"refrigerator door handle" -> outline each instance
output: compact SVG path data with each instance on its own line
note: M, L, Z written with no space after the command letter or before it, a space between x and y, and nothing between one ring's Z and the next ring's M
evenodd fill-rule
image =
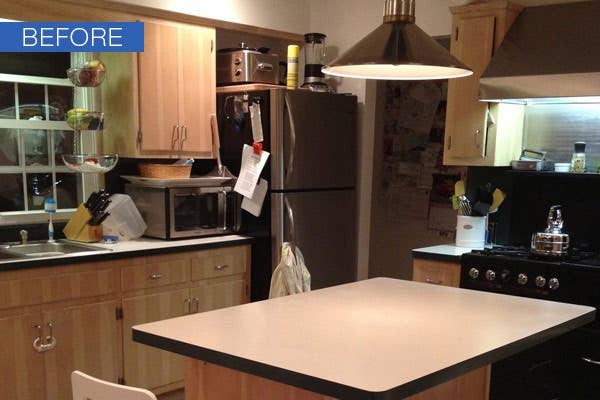
M290 139L289 143L290 143L288 162L284 180L286 184L290 175L292 174L294 165L294 158L296 142L296 138L295 125L288 95L286 93L285 98L285 102L287 113L289 118L290 126L289 135Z
M290 205L289 200L284 195L284 203L286 212L289 222L289 226L290 236L288 241L292 243L296 242L295 241L295 229L294 216L292 208Z

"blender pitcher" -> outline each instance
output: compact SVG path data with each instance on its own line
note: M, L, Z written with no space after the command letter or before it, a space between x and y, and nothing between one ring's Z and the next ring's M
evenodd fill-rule
M319 33L308 33L304 35L305 41L304 51L305 55L305 65L304 82L301 87L310 90L320 92L334 92L324 80L324 75L321 71L324 64L325 48L325 41L326 35Z

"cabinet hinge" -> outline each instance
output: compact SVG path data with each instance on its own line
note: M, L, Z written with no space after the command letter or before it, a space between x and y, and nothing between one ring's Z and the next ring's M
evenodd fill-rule
M459 35L459 29L460 28L456 27L455 32L455 41L458 41Z
M116 307L116 313L115 311L116 320L122 320L123 318L123 311L122 307Z
M121 385L125 385L126 383L124 378L123 377L119 377L117 380L117 383Z
M138 144L141 144L142 140L142 134L141 130L138 130L137 136L137 140Z
M447 150L450 150L451 148L452 140L452 136L448 136L448 139Z
M212 54L214 47L214 43L213 39L211 39L210 44L210 51Z

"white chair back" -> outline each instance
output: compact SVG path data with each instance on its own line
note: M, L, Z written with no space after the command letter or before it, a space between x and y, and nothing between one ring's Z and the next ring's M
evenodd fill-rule
M135 388L117 384L101 380L85 374L79 371L73 371L71 376L73 400L157 400L156 396L151 392L145 389Z

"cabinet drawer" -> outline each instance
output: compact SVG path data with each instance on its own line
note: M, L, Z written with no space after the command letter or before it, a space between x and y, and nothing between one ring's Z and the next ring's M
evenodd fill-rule
M460 265L456 263L438 261L415 259L413 262L413 281L448 286L458 287L460 282Z
M187 259L183 258L160 261L151 261L147 263L142 263L122 268L122 285L123 291L157 287L186 282L188 278L189 263Z
M119 287L118 273L115 267L70 273L46 273L38 275L0 281L0 309L40 304L73 299L104 295L117 292Z
M248 260L248 246L235 247L215 249L200 252L192 257L191 277L193 281L224 276L245 273Z

